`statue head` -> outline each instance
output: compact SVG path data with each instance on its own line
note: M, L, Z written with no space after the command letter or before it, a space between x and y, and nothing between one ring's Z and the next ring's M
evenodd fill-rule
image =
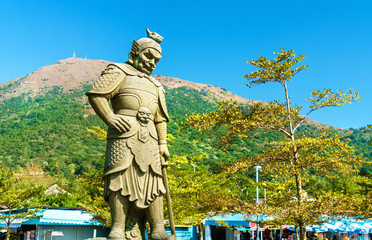
M158 33L152 32L147 28L147 37L138 40L134 40L132 46L132 50L129 54L129 60L128 62L138 70L149 75L150 75L155 68L157 63L161 58L162 49L160 44L163 39Z

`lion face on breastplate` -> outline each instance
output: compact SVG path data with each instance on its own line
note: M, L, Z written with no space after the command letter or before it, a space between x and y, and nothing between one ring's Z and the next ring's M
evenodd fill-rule
M146 126L150 120L150 117L152 113L151 112L148 108L142 107L138 110L137 115L137 119L139 123L143 126Z

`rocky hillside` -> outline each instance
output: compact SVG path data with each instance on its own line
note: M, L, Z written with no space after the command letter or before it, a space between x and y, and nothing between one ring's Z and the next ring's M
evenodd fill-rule
M232 99L243 104L246 104L252 101L232 93L224 89L212 85L195 83L177 78L170 77L161 75L155 75L153 76L161 82L161 83L169 88L173 89L174 88L185 87L190 88L206 93L206 98L210 101L214 102L217 100L225 100Z
M27 93L31 92L36 95L46 88L50 88L55 86L64 88L63 89L65 93L73 89L81 88L81 84L84 82L92 82L99 77L100 73L109 62L102 60L91 60L75 58L69 58L64 60L58 61L51 65L42 67L31 73L23 77L15 79L0 85L0 99L6 99L18 96L23 93Z
M54 64L42 67L31 73L23 77L14 79L6 83L0 84L0 102L6 99L19 96L23 93L27 93L32 96L36 96L45 91L54 87L60 87L64 93L67 93L81 88L83 84L92 84L99 76L104 68L111 62L104 60L94 60L78 58L68 58L54 63ZM221 100L233 99L243 104L247 104L252 101L239 96L219 87L206 84L201 84L168 76L158 75L154 75L163 85L171 89L183 87L194 89L203 93L201 97L210 102L216 103ZM327 128L330 126L308 119L308 122L317 126L318 127Z
M42 67L31 73L23 77L15 79L6 83L0 85L0 100L18 96L23 93L27 93L31 92L36 95L45 89L57 86L63 88L63 92L67 93L72 90L81 88L82 84L85 83L91 84L97 79L102 71L110 62L103 60L93 60L77 58L69 58L67 59L58 61L51 65ZM154 77L159 80L162 84L171 89L175 88L184 87L190 88L207 93L203 96L211 102L222 99L233 99L245 104L249 102L248 99L241 97L221 88L205 84L200 84L176 78L159 75L155 75Z

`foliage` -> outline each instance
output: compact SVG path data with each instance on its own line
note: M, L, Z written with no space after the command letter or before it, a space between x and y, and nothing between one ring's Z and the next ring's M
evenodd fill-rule
M282 138L278 141L262 142L264 149L262 153L254 157L243 158L235 163L225 166L231 172L246 171L256 165L261 165L264 170L264 175L269 200L263 204L254 207L252 201L247 201L246 212L274 216L277 224L285 219L287 224L291 223L300 228L301 239L306 239L305 229L307 224L316 223L324 220L324 214L330 217L342 214L360 214L357 206L366 199L359 195L358 200L354 200L356 194L350 192L334 191L328 191L322 192L320 185L315 189L309 184L311 177L323 178L330 182L335 182L339 176L347 176L357 173L362 164L367 163L363 157L355 154L354 147L348 145L348 141L333 131L297 131L304 123L310 113L325 107L340 106L359 100L359 94L351 90L345 94L340 91L332 91L328 89L313 91L311 97L306 99L311 103L310 110L304 116L299 114L301 107L291 104L287 84L300 71L306 69L308 65L302 65L296 68L293 67L304 58L303 54L296 57L293 50L286 51L281 48L273 60L268 60L264 57L246 62L260 69L244 77L248 79L248 87L271 82L279 83L283 87L284 93L284 102L276 100L268 103L252 103L243 109L233 101L221 101L219 105L219 111L213 111L207 114L193 114L188 117L188 123L202 132L222 127L226 127L226 132L220 139L222 149L228 149L231 143L241 139L264 135L274 132L281 134ZM351 205L337 204L337 202L346 202Z
M35 214L40 211L37 209L29 210L26 212L12 213L13 210L27 206L27 202L28 200L41 194L51 182L51 179L42 168L36 165L28 165L24 168L18 168L17 171L13 171L6 167L0 167L0 205L5 206L8 210L7 214L0 215L0 221L6 222L7 238L8 240L10 236L10 224L17 219L24 219L37 217Z
M353 146L355 146L357 152L362 154L366 157L370 159L372 159L372 151L371 146L372 132L372 128L367 126L368 127L364 127L357 129L350 129L347 138Z
M79 174L87 171L92 166L99 168L104 168L99 163L96 157L98 152L104 152L104 145L93 138L89 138L90 134L85 131L85 126L89 124L99 125L100 123L95 117L88 115L83 116L89 106L81 101L85 90L76 91L69 94L63 94L61 89L55 88L42 95L31 97L26 93L21 96L6 100L0 105L0 143L2 147L0 150L0 156L1 164L8 166L13 169L34 162L42 166L49 172L55 175L68 177L69 181L74 181L74 174Z
M80 185L79 189L81 190L82 200L79 205L89 211L93 215L94 219L102 223L106 227L110 227L111 223L110 211L108 203L104 200L103 196L103 192L104 182L102 177L103 175L103 171L96 170L92 170L89 172L84 174L79 177L79 185Z
M82 196L77 194L78 193L59 193L55 194L43 194L31 200L29 204L33 206L39 206L58 207L69 207L73 208L80 207L80 203L83 201Z
M85 131L92 126L99 126L104 129L106 128L103 122L93 113L84 94L89 89L90 85L83 85L81 89L74 90L64 93L61 88L46 89L40 94L35 96L34 91L0 102L0 145L0 164L15 169L19 166L24 166L28 163L37 163L42 166L55 177L57 181L62 180L59 184L65 188L71 188L76 180L76 176L87 172L91 169L103 170L103 162L101 156L105 150L105 143L96 138L91 137L93 133ZM227 162L233 162L244 156L254 156L263 150L262 141L278 141L283 137L275 133L263 135L257 135L251 138L236 142L233 147L225 151L215 150L214 146L219 144L218 140L223 136L225 129L221 128L212 133L198 138L197 130L191 128L180 131L179 125L186 119L186 114L191 112L202 113L218 110L216 103L206 99L208 92L183 87L172 89L166 88L167 105L171 120L168 126L168 130L175 138L172 145L169 149L172 155L185 156L189 154L206 155L205 159L201 164L208 166L214 171L218 171L218 167ZM371 148L365 142L365 137L369 140L372 130L352 129L350 137L352 144L356 145L357 151L372 159ZM306 130L315 130L314 126L306 125Z
M238 197L238 193L233 182L229 180L227 174L223 172L216 174L211 173L206 167L200 164L204 160L204 156L187 155L189 156L174 156L169 161L169 170L168 174L171 197L172 197L172 203L176 224L199 225L202 221L202 220L217 212L225 212L230 213L238 210L237 206L239 205L237 201Z

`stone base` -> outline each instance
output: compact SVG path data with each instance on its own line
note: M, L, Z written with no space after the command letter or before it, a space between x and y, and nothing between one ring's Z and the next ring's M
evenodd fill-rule
M107 238L103 237L97 237L99 238L94 238L84 239L87 240L107 240Z

